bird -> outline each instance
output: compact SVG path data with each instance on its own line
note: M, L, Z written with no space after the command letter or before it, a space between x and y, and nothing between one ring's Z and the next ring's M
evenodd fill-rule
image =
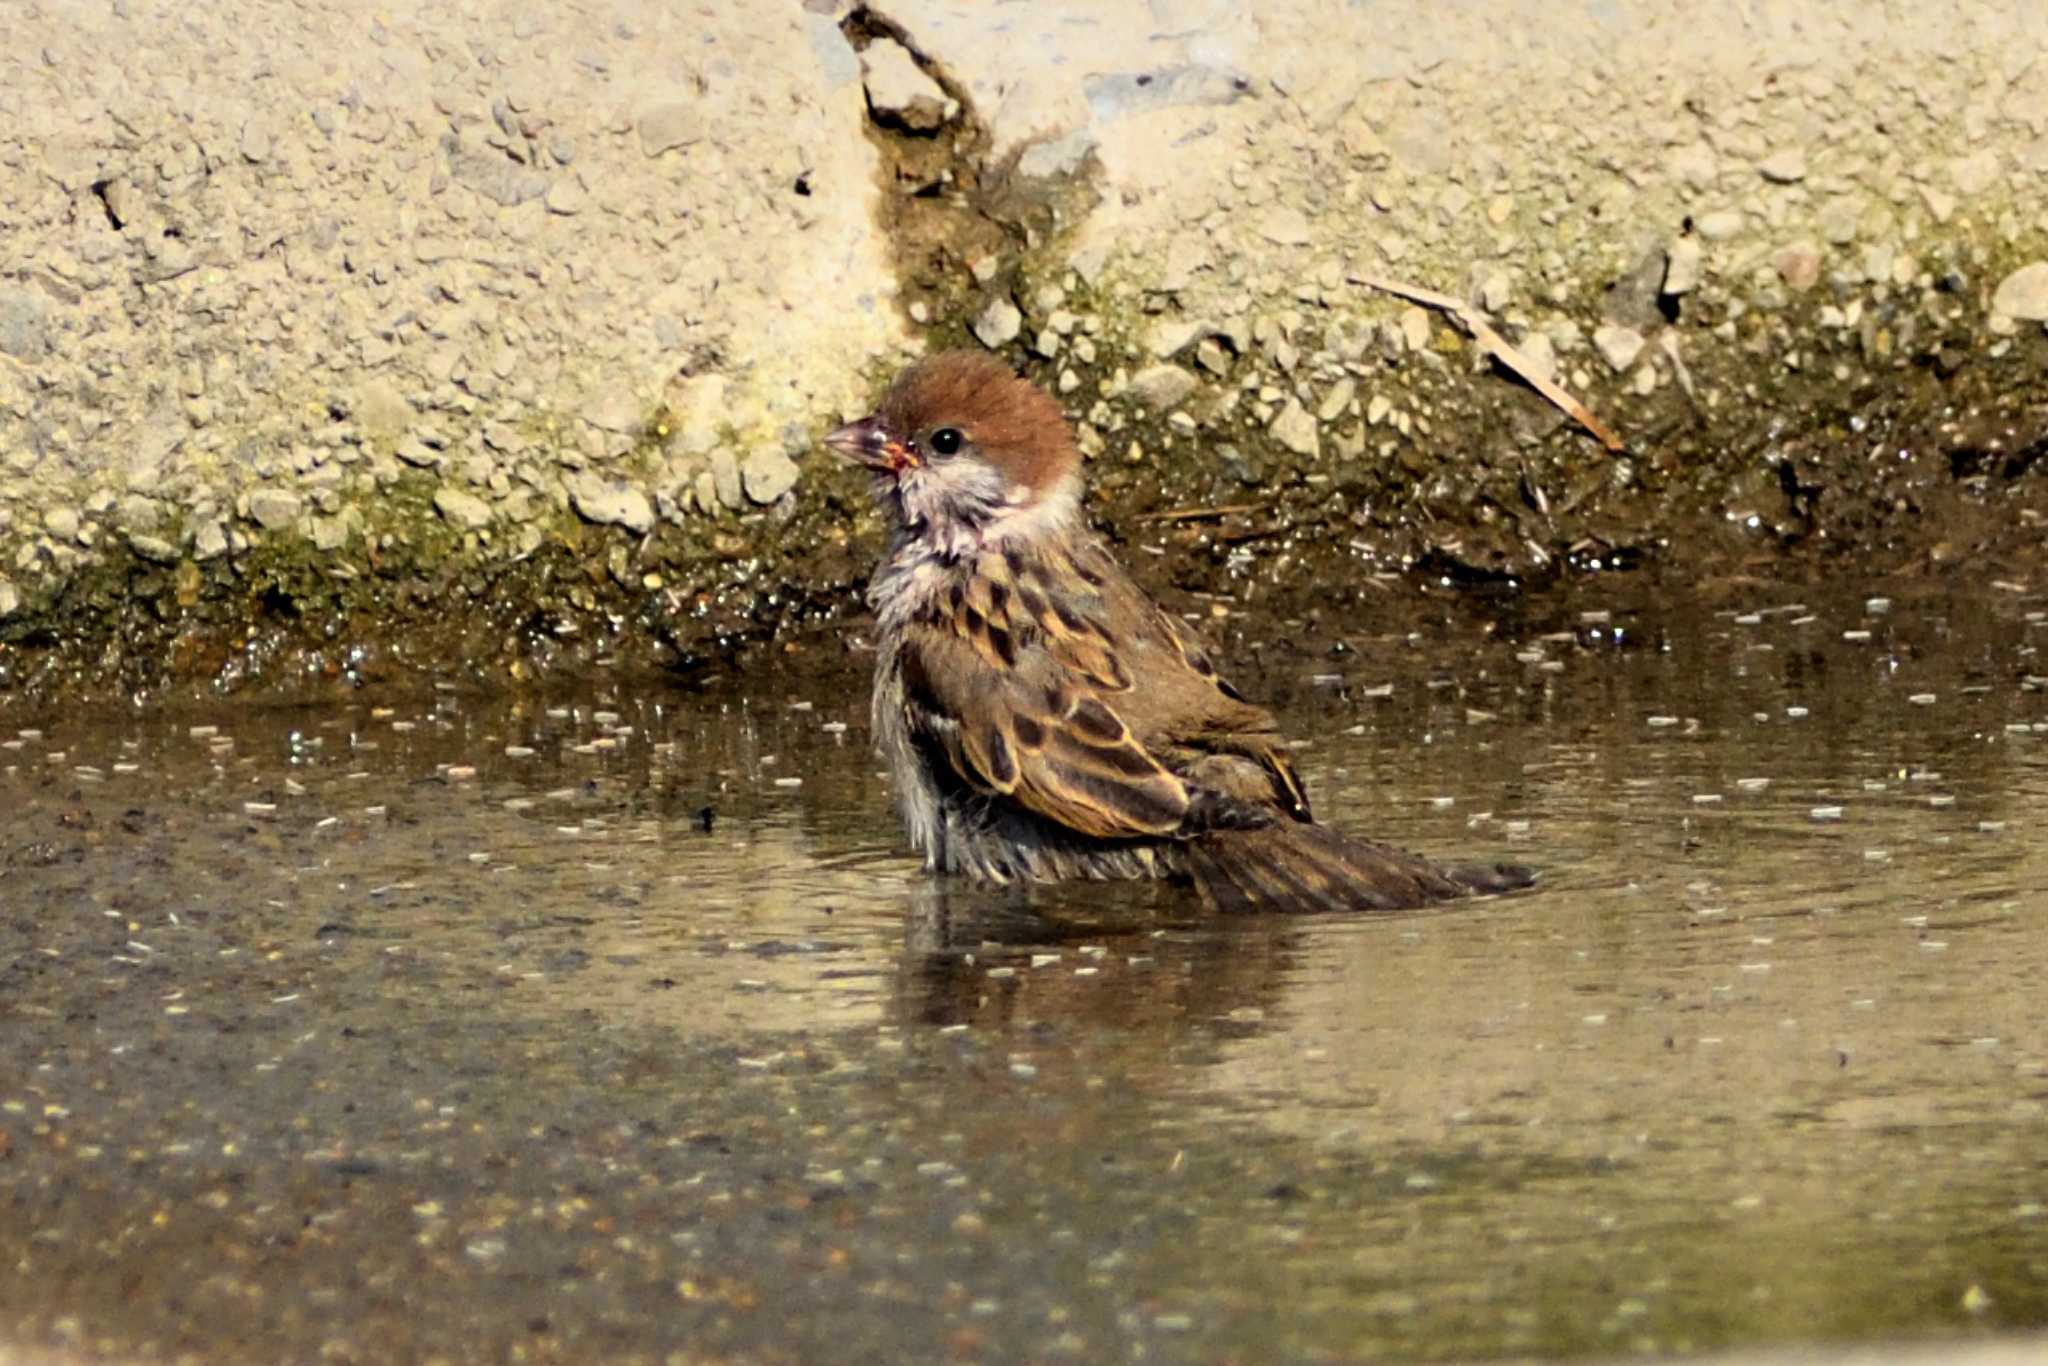
M1000 885L1078 879L1156 879L1189 886L1210 912L1383 911L1523 887L1536 875L1517 864L1443 866L1414 853L1342 834L1318 821L1277 720L1230 685L1195 632L1159 606L1124 570L1084 516L1080 452L1056 399L988 353L945 350L902 369L874 413L829 432L824 446L866 469L892 535L865 593L876 624L871 726L909 840L931 871Z

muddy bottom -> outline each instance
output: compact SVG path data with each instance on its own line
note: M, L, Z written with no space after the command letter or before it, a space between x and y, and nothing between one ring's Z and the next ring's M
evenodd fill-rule
M1522 608L1493 634L1414 602L1341 642L1231 644L1241 687L1280 703L1324 817L1426 851L1540 864L1536 893L1396 916L1210 922L1163 890L1088 885L1025 897L930 885L903 851L866 740L866 657L815 645L691 687L595 676L578 696L505 699L452 691L317 707L6 715L0 767L0 1349L146 1361L1299 1360L1674 1351L1829 1342L1995 1339L2048 1326L2048 760L2048 593L1989 583L1967 599L1870 589L1828 598L1759 583L1650 611L1576 597Z

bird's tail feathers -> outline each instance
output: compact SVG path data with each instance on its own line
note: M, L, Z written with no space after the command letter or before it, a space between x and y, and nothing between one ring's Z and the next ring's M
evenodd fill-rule
M1186 869L1195 889L1210 910L1222 912L1297 913L1339 911L1380 911L1410 908L1469 895L1501 893L1533 884L1535 871L1511 863L1442 867L1418 855L1367 841L1351 839L1325 827L1306 823L1281 822L1254 830L1214 832L1187 843Z

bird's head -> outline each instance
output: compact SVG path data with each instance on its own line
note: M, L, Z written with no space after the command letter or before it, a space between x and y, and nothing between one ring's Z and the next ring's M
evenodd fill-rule
M874 472L877 496L911 536L929 540L949 559L979 545L1066 521L1077 511L1080 459L1065 419L1054 399L989 355L949 351L923 359L899 374L876 413L831 432L824 444Z

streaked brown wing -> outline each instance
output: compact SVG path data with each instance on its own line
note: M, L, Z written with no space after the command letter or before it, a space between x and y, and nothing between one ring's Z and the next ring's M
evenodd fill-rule
M1246 702L1233 686L1219 676L1201 639L1181 623L1161 611L1159 623L1191 673L1209 682L1229 705L1218 708L1228 715L1231 723L1207 734L1205 747L1213 752L1237 755L1258 765L1271 785L1274 800L1293 820L1308 822L1314 820L1309 798L1270 714Z
M1007 798L1070 829L1101 837L1160 835L1182 830L1199 789L1236 806L1241 820L1247 803L1302 821L1311 819L1307 798L1270 714L1246 701L1221 679L1195 634L1158 609L1096 542L985 552L906 634L904 652L911 730L929 739L961 780L984 795Z
M1118 715L1092 688L1036 642L1014 651L1015 663L997 663L1003 652L939 624L920 623L907 629L902 648L906 719L913 734L928 740L962 783L986 796L1004 798L1041 817L1084 835L1108 839L1168 835L1180 828L1189 806L1188 787L1141 746Z

